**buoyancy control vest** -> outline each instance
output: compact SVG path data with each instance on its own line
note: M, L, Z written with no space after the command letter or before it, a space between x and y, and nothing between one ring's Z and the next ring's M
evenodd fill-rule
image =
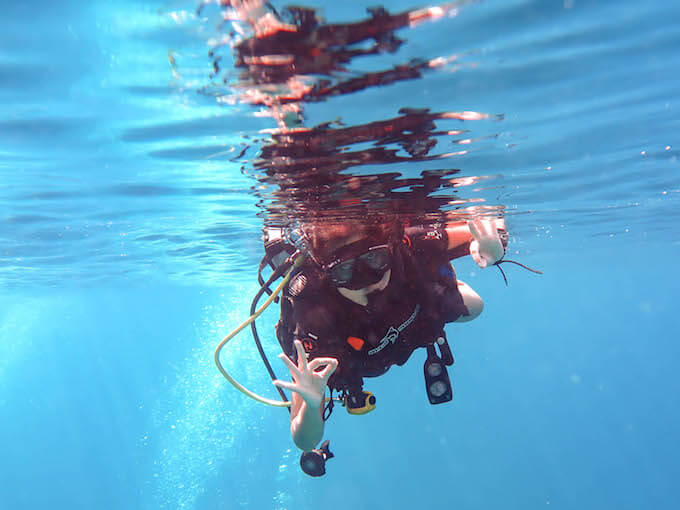
M361 390L364 377L373 377L383 374L393 365L403 365L417 348L431 346L438 340L445 342L444 326L467 312L457 285L456 275L448 259L445 246L446 239L433 242L432 232L421 230L409 236L407 231L403 241L395 243L389 284L384 290L370 294L367 307L356 304L341 295L317 265L310 261L302 265L292 276L281 297L281 316L276 328L277 337L282 348L289 357L297 359L293 341L300 339L310 359L321 357L333 357L339 360L338 368L328 381L329 387L340 392L356 392Z

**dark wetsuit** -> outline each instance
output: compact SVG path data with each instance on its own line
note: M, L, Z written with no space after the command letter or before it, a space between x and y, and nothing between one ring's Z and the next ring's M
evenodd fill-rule
M447 251L447 238L444 228L406 228L404 240L398 243L394 250L390 281L384 290L368 294L368 306L361 306L340 295L315 265L310 262L302 266L285 288L281 308L281 317L276 329L278 339L286 354L295 360L294 340L301 340L310 359L330 356L339 359L339 366L329 381L329 386L337 390L361 388L362 378L382 375L394 364L403 365L415 349L431 344L444 334L444 324L469 313L458 290L455 273L448 260L464 254Z

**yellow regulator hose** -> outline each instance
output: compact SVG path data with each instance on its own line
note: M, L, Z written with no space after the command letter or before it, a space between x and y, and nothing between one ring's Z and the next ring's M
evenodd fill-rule
M225 344L246 327L259 317L264 310L271 304L289 280L293 271L302 264L304 256L299 256L295 258L293 266L289 269L284 278L261 307L245 321L229 334L225 336L216 348L214 358L218 369L227 380L238 390L247 396L261 403L277 407L288 407L292 404L288 401L268 399L257 394L249 390L239 383L227 373L220 361L220 353Z

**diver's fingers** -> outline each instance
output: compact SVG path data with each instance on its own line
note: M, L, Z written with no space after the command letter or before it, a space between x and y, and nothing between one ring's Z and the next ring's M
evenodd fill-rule
M326 365L332 360L335 358L315 358L308 362L308 366L310 370L315 370L321 366Z
M296 386L297 386L295 383L291 382L284 381L278 380L274 380L273 383L275 386L292 391L297 391Z
M327 382L330 377L338 367L338 360L332 358L328 358L328 362L323 370L319 374L322 378L324 382Z
M293 376L299 379L301 373L297 366L295 364L286 354L282 353L278 356L286 365Z
M477 227L482 233L484 237L493 237L496 230L494 226L493 220L488 218L479 218L477 221Z
M301 341L295 339L294 344L296 348L298 356L298 367L299 371L304 372L308 371L307 356Z
M317 373L323 376L328 368L332 367L331 373L336 369L338 365L338 361L334 358L329 357L327 358L315 358L309 362L309 369L313 371L320 367L327 367L322 371Z
M487 266L487 262L484 256L480 252L479 240L474 239L470 244L470 254L475 262L479 267L484 268Z
M482 234L478 226L478 220L473 221L469 219L468 223L468 227L472 235L475 240L479 240L481 238Z
M493 238L497 237L497 231L496 224L494 219L486 218L477 218L470 227L470 229L473 234L477 239L488 238ZM473 229L475 230L473 233Z
M326 382L330 376L334 373L338 366L338 360L334 358L316 358L309 363L310 370L314 370L319 367L326 367L319 372L315 373L320 377Z
M490 218L485 222L486 224L486 228L488 235L489 236L494 239L499 239L498 229L497 225L496 220L495 218Z

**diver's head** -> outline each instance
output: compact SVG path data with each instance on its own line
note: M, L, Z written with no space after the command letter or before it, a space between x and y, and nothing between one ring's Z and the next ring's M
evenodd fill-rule
M312 257L327 276L330 282L344 294L341 290L371 292L384 289L389 281L394 247L390 228L377 223L344 222L339 223L315 225L308 233Z

